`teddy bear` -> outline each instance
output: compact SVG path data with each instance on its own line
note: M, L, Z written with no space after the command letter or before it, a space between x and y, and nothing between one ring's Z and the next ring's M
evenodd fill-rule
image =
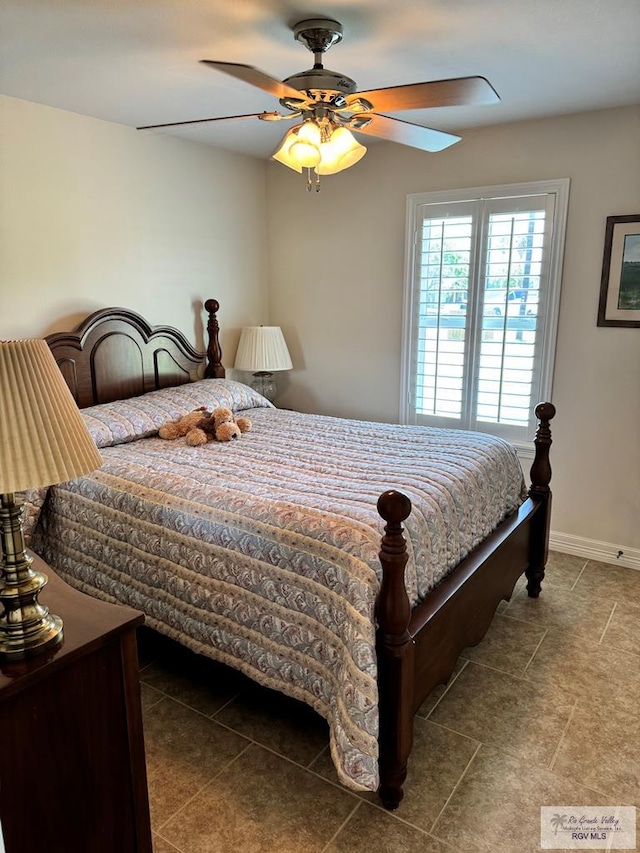
M173 440L186 436L192 429L199 427L203 418L211 418L211 413L204 406L182 417L176 421L168 422L162 425L159 430L159 436L164 439Z
M164 424L159 431L160 438L173 440L184 436L188 445L193 446L200 446L210 441L229 441L240 436L242 432L248 432L252 426L249 418L241 417L235 420L232 411L225 407L217 407L211 412L203 407L184 416L177 421Z
M214 436L217 441L229 441L240 437L241 434L250 430L251 426L251 422L249 418L242 416L235 418L232 411L226 407L219 407L212 412L212 419L214 422Z

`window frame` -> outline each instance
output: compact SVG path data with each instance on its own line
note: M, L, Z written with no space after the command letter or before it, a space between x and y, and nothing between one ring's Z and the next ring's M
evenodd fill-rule
M542 328L539 363L541 400L551 400L556 347L570 182L569 178L408 194L406 208L406 233L400 389L400 423L414 424L418 421L412 394L416 355L414 328L415 317L416 275L419 268L418 251L421 241L420 229L423 217L420 212L421 205L473 202L553 194L555 198L548 266L548 295ZM504 436L506 431L497 422L494 430L491 423L483 422L477 430ZM525 455L533 455L531 445L523 439L507 438ZM469 327L471 335L476 338L479 329L477 325ZM485 263L480 258L481 248L476 246L477 262ZM434 426L438 425L435 416L432 420Z

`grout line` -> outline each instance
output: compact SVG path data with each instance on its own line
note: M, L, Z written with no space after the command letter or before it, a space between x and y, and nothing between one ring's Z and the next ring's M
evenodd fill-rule
M443 699L447 694L459 676L464 670L467 666L470 660L463 658L459 658L464 660L464 664L460 669L450 680L446 685L443 693L438 699L433 707L429 712L426 717L422 717L422 719L429 719L431 715L435 710Z
M472 741L481 746L495 746L495 744L482 741L477 737L465 733L456 729L454 729L442 723L434 721L428 721L433 725L448 732Z
M361 807L363 801L361 801L356 803L353 809L324 846L320 852L320 853L324 853L331 845L347 824L355 814L357 810Z
M542 636L525 667L522 674L523 678L529 668L536 655L539 650L542 643L549 633L549 628L545 628Z
M236 693L225 702L215 711L213 713L209 718L214 720L219 713L220 713L237 699L244 691L240 690Z
M465 733L459 730L451 728L443 724L434 722L433 724L444 730L463 738L475 741L481 746L484 746L501 754L506 755L521 761L527 759L527 755L522 752L504 745L502 741L499 742L487 740L479 740L479 738ZM538 770L544 770L548 769L547 765L540 763L532 762L532 766Z
M462 781L468 770L482 746L479 742L478 745L468 762L456 784L433 822L429 831L430 834L434 834L433 831L436 825ZM437 838L439 836L433 836Z
M328 751L330 752L330 743L327 743L309 763L304 767L307 769L311 769L316 762Z
M214 774L190 797L169 817L158 826L156 830L158 832L168 824L172 820L176 817L201 793L205 790L224 772L230 767L250 748L251 744L247 744L243 749L226 764L222 767Z
M615 612L617 605L617 601L614 601L612 609L606 624L601 634L599 639L598 644L601 645L607 630L611 622Z
M176 853L182 853L182 851L174 845L165 837L158 831L154 830L151 834L161 839L172 851L176 851ZM155 843L153 846L155 847Z
M574 591L576 586L582 575L589 561L588 559L587 559L581 569L573 584L571 586L569 591Z
M525 677L524 673L517 673L496 667L479 660L473 659L467 659L467 663L479 667L507 676L511 678L523 681L526 683L535 685L537 682Z
M553 771L554 766L560 751L560 749L564 740L577 708L578 700L577 697L571 710L566 724L561 735L559 742L550 761L548 768L549 770Z

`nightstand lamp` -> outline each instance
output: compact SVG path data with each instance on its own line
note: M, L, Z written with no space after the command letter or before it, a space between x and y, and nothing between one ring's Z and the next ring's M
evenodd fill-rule
M102 459L45 340L32 340L0 342L0 539L2 550L0 585L0 660L19 660L52 648L61 642L63 625L60 618L49 613L48 608L38 602L38 595L47 582L46 575L32 569L32 559L26 554L22 520L22 502L15 493L68 481L102 466Z
M254 374L249 385L273 403L276 395L276 385L273 372L292 369L292 363L281 328L276 326L259 326L255 327L246 327L242 329L234 365L234 369L249 371Z

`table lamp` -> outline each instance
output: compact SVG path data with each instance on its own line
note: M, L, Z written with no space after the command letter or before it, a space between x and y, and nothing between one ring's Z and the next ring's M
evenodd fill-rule
M18 660L35 655L60 643L63 635L63 621L38 602L38 596L47 582L46 575L32 569L33 560L26 552L22 519L23 504L17 492L64 482L101 467L102 459L45 340L26 340L0 342L0 538L2 549L0 568L0 660Z
M276 326L243 327L241 334L234 365L234 369L250 371L254 374L249 385L273 403L276 395L276 383L272 374L276 371L290 370L293 366L281 328Z

